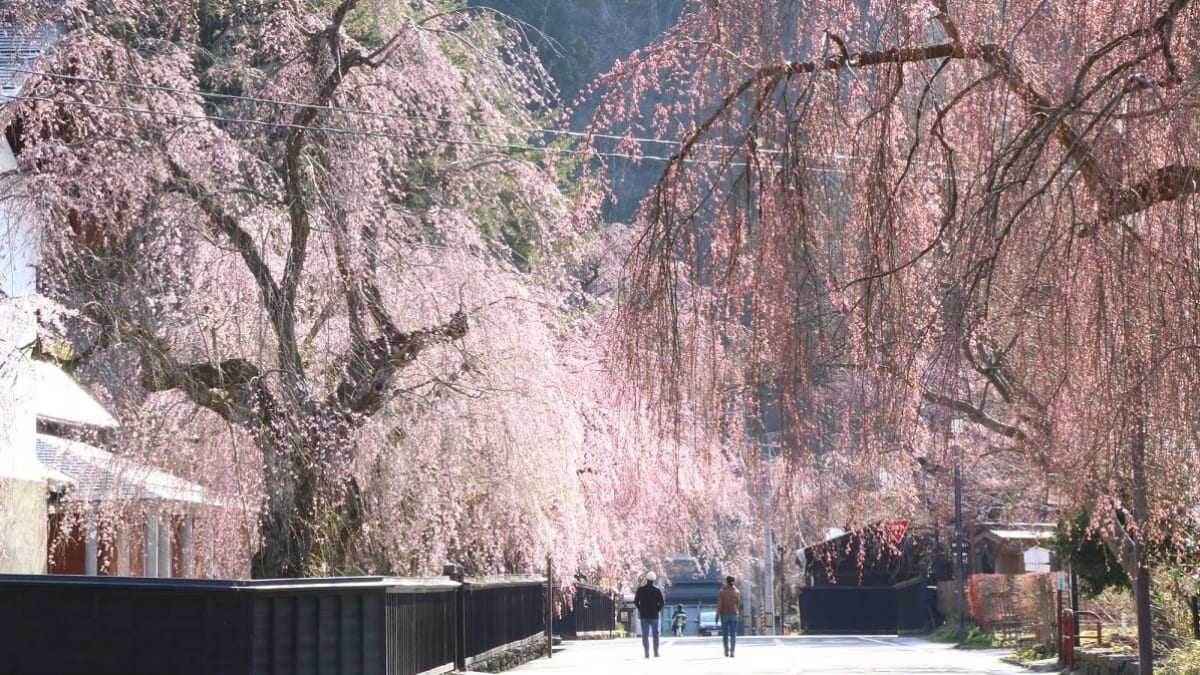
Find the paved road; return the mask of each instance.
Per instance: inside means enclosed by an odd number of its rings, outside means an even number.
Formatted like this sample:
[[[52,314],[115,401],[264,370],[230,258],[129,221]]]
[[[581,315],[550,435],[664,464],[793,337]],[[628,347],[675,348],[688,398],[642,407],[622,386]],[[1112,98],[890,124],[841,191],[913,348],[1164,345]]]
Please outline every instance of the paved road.
[[[598,640],[565,643],[550,659],[542,658],[518,668],[515,672],[535,672],[544,674],[600,675],[609,673],[703,675],[715,674],[748,675],[840,675],[855,673],[872,673],[902,675],[944,674],[1003,675],[1029,672],[1017,667],[1000,662],[998,658],[1008,652],[1001,650],[956,650],[945,644],[932,643],[919,638],[884,636],[801,636],[797,637],[739,637],[735,659],[724,658],[720,638],[669,638],[662,641],[661,658],[644,659],[639,639]]]

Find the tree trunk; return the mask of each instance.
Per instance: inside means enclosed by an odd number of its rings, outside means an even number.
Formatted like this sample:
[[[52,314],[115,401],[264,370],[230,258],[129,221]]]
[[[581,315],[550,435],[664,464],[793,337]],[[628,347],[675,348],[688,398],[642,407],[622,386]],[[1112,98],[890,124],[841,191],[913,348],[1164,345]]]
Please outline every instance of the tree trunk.
[[[252,578],[284,578],[348,573],[351,569],[350,545],[361,531],[362,517],[357,485],[353,477],[353,451],[350,425],[337,423],[341,416],[323,407],[321,412],[302,419],[307,433],[259,440],[264,462],[265,505],[260,520],[259,546],[252,559],[251,572]],[[298,438],[299,442],[287,446],[286,440]]]
[[[1146,422],[1143,414],[1137,419],[1132,452],[1133,493],[1135,530],[1133,534],[1134,563],[1137,569],[1134,584],[1140,675],[1153,675],[1153,645],[1152,614],[1150,598],[1150,574],[1145,547],[1146,531],[1149,519],[1148,494],[1145,459],[1146,447]]]
[[[314,499],[313,488],[316,479],[311,463],[298,461],[299,451],[272,447],[264,451],[264,479],[265,501],[260,521],[259,546],[252,559],[251,574],[253,578],[283,578],[307,576],[312,557],[315,538]]]

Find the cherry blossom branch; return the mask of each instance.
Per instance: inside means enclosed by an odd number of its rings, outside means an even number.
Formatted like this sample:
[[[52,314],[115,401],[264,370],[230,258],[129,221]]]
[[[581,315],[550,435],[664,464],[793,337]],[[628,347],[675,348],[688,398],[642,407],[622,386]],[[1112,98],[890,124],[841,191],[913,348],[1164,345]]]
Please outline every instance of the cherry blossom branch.
[[[961,414],[971,421],[994,433],[1010,438],[1016,441],[1028,441],[1028,435],[1019,427],[1002,422],[990,416],[978,407],[972,404],[925,388],[922,392],[922,398],[928,402]]]
[[[761,67],[724,96],[711,113],[684,138],[678,151],[672,155],[660,177],[659,186],[675,174],[676,165],[686,160],[695,146],[746,92],[757,86],[772,88],[785,78],[793,75],[888,64],[912,63],[940,59],[977,60],[987,63],[1008,83],[1010,89],[1028,106],[1031,113],[1049,117],[1054,126],[1054,132],[1070,159],[1076,163],[1089,186],[1102,195],[1112,194],[1103,167],[1067,120],[1072,105],[1054,105],[1050,98],[1035,87],[1005,48],[993,43],[962,45],[959,30],[948,12],[946,0],[935,0],[938,12],[935,16],[948,36],[949,42],[913,47],[894,47],[884,50],[850,53],[843,49],[839,54],[812,61],[790,62]],[[1122,35],[1089,56],[1089,64],[1132,38],[1153,30],[1163,34],[1173,25],[1175,17],[1191,0],[1174,0],[1150,28],[1138,29]]]
[[[340,408],[356,414],[368,414],[377,410],[388,390],[388,386],[395,372],[411,364],[427,347],[460,339],[466,335],[469,328],[467,314],[460,311],[454,314],[449,321],[437,326],[410,332],[403,332],[396,336],[381,336],[369,342],[365,356],[358,367],[352,362],[343,379],[330,396],[330,403],[336,403]]]
[[[186,195],[205,213],[215,230],[227,237],[243,260],[256,282],[263,297],[266,310],[277,335],[281,340],[284,334],[280,321],[284,315],[282,309],[283,297],[279,287],[252,237],[240,224],[238,220],[217,201],[214,194],[202,187],[169,153],[165,153],[172,178],[169,188]]]
[[[180,364],[159,340],[138,331],[137,342],[142,356],[143,366],[141,384],[149,392],[179,390],[196,404],[216,413],[226,420],[252,431],[262,430],[269,417],[271,396],[262,381],[260,372],[257,367],[244,359],[236,358],[214,363]]]
[[[1183,196],[1195,194],[1200,191],[1200,167],[1184,165],[1167,165],[1156,170],[1144,179],[1115,191],[1108,215],[1113,220],[1129,216],[1142,211],[1158,203],[1174,201]]]
[[[288,204],[288,214],[291,230],[284,271],[280,286],[280,301],[278,305],[277,331],[279,335],[279,359],[283,368],[298,375],[302,373],[302,363],[295,332],[295,300],[308,251],[308,239],[311,232],[311,215],[307,195],[307,171],[302,156],[309,137],[308,127],[313,125],[321,109],[330,106],[343,79],[355,68],[369,63],[356,47],[342,51],[340,35],[342,25],[348,15],[356,6],[358,0],[343,0],[333,11],[331,22],[321,37],[328,40],[335,62],[333,68],[324,78],[309,106],[301,109],[295,116],[286,138],[283,161],[285,188]]]

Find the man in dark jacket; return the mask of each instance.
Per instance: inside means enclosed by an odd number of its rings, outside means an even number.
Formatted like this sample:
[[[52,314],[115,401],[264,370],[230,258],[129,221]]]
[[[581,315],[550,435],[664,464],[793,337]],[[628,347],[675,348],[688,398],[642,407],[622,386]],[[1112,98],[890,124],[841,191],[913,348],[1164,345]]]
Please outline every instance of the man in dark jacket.
[[[665,603],[664,595],[660,589],[655,585],[656,575],[652,570],[645,575],[645,582],[636,592],[634,603],[638,610],[641,624],[642,640],[646,659],[650,657],[650,635],[653,635],[654,656],[659,657],[659,614]]]

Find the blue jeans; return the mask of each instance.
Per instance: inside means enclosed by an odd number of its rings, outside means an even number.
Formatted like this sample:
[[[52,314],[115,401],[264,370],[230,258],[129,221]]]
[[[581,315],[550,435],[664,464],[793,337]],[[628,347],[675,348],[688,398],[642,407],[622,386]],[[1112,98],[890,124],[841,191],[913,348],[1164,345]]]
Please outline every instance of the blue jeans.
[[[657,618],[651,620],[641,619],[642,642],[646,656],[650,654],[650,634],[653,633],[653,644],[654,652],[657,656],[659,649],[659,622]]]
[[[738,624],[738,613],[724,613],[720,615],[722,640],[726,653],[733,654],[735,648]]]

